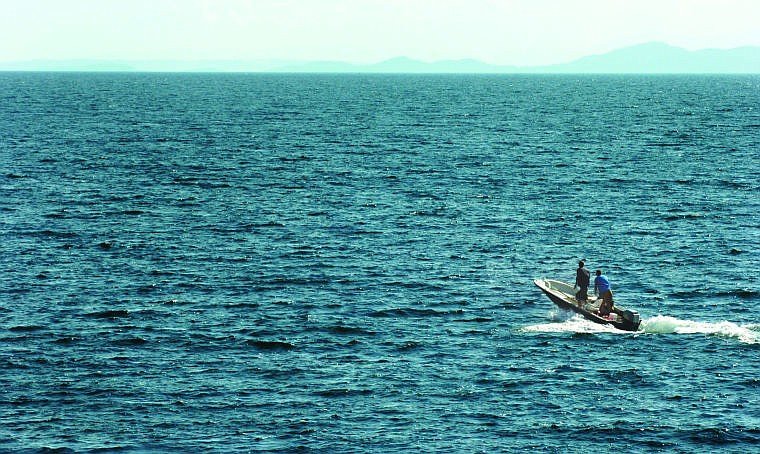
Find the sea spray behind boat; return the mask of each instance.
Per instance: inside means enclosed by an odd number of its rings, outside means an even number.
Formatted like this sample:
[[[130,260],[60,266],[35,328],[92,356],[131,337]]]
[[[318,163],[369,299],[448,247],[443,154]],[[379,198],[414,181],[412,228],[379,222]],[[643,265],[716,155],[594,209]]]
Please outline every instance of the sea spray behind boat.
[[[643,320],[640,327],[641,331],[648,334],[703,334],[720,336],[737,339],[744,343],[753,344],[760,343],[760,325],[754,324],[740,325],[730,321],[710,322],[705,322],[688,320],[684,320],[669,316],[658,315],[658,316]]]

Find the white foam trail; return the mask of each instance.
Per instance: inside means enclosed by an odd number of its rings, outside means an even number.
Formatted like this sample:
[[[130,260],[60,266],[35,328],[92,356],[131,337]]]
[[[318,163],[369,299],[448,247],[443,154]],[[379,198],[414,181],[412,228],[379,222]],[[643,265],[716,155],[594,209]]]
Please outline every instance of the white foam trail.
[[[729,321],[713,322],[702,322],[687,320],[683,320],[668,316],[656,316],[642,321],[637,334],[703,334],[734,338],[743,343],[750,344],[760,344],[760,325],[756,324],[740,325]],[[586,319],[579,315],[558,310],[549,313],[550,319],[556,321],[551,323],[532,325],[522,328],[522,331],[531,332],[561,333],[565,332],[578,333],[602,333],[631,334],[631,332],[619,330],[610,325],[597,324]]]
[[[659,334],[667,334],[671,333],[680,334],[704,334],[715,335],[725,337],[735,338],[744,343],[753,344],[760,343],[760,325],[739,325],[735,323],[727,321],[715,322],[702,322],[687,320],[683,320],[668,316],[657,316],[643,320],[639,330],[644,333]]]

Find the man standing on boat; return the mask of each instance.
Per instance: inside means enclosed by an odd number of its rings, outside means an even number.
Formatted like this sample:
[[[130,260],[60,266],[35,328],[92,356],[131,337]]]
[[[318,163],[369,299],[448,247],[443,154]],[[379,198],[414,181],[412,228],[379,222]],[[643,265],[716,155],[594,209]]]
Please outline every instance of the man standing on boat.
[[[579,304],[588,302],[588,289],[590,281],[590,273],[584,266],[584,262],[580,261],[578,265],[578,269],[576,271],[576,276],[575,285],[581,289],[575,294],[576,300]]]
[[[599,315],[604,316],[608,315],[612,311],[613,303],[613,296],[610,283],[607,277],[603,275],[601,270],[596,270],[596,276],[595,280],[594,293],[600,296],[603,301],[599,308]]]

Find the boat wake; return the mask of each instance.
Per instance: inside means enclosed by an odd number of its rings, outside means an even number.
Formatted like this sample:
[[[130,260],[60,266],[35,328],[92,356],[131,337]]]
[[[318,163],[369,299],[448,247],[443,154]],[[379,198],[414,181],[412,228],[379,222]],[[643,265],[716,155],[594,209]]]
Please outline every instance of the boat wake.
[[[634,333],[619,330],[609,325],[603,325],[591,322],[579,315],[563,311],[552,311],[549,315],[554,322],[527,326],[521,331],[530,332],[560,333],[564,332],[581,333],[647,334],[702,334],[734,339],[746,344],[760,344],[760,324],[751,324],[741,325],[730,321],[712,322],[703,322],[688,320],[684,320],[673,317],[661,315],[642,320],[639,330]]]
[[[743,343],[754,344],[760,344],[760,325],[754,324],[740,325],[729,321],[713,322],[703,322],[688,320],[683,320],[673,317],[660,315],[642,321],[640,328],[640,332],[652,334],[706,334],[729,338],[734,338]]]

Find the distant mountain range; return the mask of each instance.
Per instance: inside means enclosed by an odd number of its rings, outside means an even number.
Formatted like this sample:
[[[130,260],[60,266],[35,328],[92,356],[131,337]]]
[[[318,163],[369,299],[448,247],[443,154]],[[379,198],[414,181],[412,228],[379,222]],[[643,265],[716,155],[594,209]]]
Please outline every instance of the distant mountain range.
[[[237,61],[106,61],[92,60],[32,61],[9,63],[0,63],[0,71],[90,71],[123,72],[288,72],[317,73],[552,73],[664,73],[668,74],[683,73],[721,74],[760,73],[760,47],[742,47],[731,49],[708,49],[691,51],[661,43],[647,43],[615,50],[605,54],[588,56],[566,63],[541,66],[511,66],[493,65],[472,59],[440,61],[431,63],[400,57],[373,64],[364,65],[330,61],[302,62],[275,60]]]

